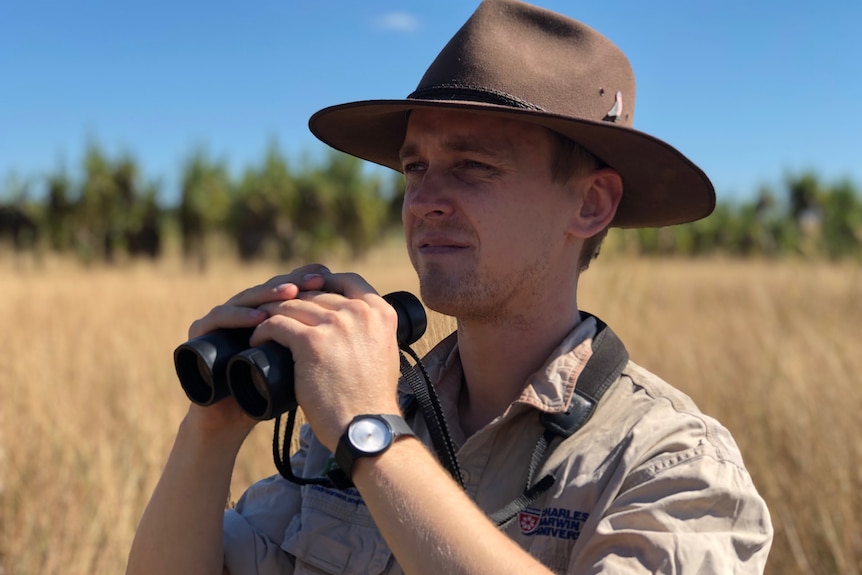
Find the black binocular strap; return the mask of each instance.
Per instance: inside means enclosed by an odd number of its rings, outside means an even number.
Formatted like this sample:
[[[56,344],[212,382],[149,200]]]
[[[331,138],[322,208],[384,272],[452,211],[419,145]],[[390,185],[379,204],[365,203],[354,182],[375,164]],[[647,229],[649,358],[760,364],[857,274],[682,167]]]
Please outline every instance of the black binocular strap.
[[[276,468],[281,476],[292,483],[300,485],[318,485],[343,489],[352,486],[352,482],[347,477],[344,472],[336,468],[329,470],[327,477],[299,477],[294,474],[290,462],[290,447],[294,430],[298,408],[295,407],[287,412],[288,416],[285,428],[285,435],[282,441],[279,441],[280,435],[281,415],[276,416],[274,422],[273,445],[273,457]]]
[[[439,460],[463,489],[466,489],[457,457],[457,453],[437,396],[429,377],[420,359],[410,347],[404,346],[402,350],[413,358],[415,365],[421,371],[424,383],[415,369],[401,353],[401,373],[410,386],[415,398],[422,410],[422,414],[432,439],[433,444]]]
[[[564,439],[574,434],[588,421],[605,392],[618,379],[629,359],[628,353],[621,341],[606,324],[594,316],[582,312],[582,319],[593,316],[597,324],[597,331],[592,342],[593,353],[578,378],[572,399],[567,411],[560,413],[541,413],[539,418],[545,430],[537,442],[532,455],[523,494],[488,517],[501,529],[505,528],[523,511],[554,485],[556,480],[553,474],[548,474],[534,484],[533,479],[536,472],[545,460],[547,451],[552,441],[558,437]]]
[[[408,345],[401,346],[400,363],[401,374],[409,384],[414,395],[423,412],[423,416],[428,427],[435,450],[441,463],[464,490],[465,485],[457,458],[456,451],[437,396],[429,377],[419,357]],[[353,486],[352,482],[340,468],[334,467],[326,471],[327,476],[314,478],[298,477],[294,474],[290,465],[290,446],[295,426],[297,407],[288,412],[284,439],[280,440],[281,415],[275,418],[273,438],[273,459],[279,474],[290,482],[301,485],[320,485],[345,489]],[[412,366],[405,357],[405,353],[415,360],[416,367]],[[419,377],[416,368],[420,370],[425,382]]]

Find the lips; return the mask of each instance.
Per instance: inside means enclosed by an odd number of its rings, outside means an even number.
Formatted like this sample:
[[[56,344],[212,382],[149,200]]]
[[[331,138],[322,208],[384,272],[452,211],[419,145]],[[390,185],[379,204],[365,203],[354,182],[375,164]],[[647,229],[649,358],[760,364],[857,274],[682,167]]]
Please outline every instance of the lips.
[[[420,253],[426,254],[441,253],[448,253],[469,247],[468,243],[455,239],[442,236],[423,236],[415,240],[414,244]]]

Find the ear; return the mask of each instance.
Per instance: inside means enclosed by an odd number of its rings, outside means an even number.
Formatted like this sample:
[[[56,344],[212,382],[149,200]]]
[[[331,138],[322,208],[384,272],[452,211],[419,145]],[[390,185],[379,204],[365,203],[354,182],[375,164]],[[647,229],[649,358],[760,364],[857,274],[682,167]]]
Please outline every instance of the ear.
[[[608,226],[614,217],[623,193],[623,186],[621,177],[618,172],[610,168],[602,168],[584,176],[573,178],[569,183],[579,188],[571,191],[577,194],[580,200],[579,206],[572,215],[569,228],[569,233],[576,237],[587,238],[596,234]]]

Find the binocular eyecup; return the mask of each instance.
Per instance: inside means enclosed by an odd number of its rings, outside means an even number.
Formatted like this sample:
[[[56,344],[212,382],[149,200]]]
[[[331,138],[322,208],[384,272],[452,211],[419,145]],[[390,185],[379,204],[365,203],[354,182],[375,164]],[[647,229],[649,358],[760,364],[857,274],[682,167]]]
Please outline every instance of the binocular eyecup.
[[[185,342],[174,350],[175,369],[183,389],[190,400],[198,405],[207,406],[232,396],[247,415],[258,420],[270,419],[297,407],[294,388],[293,358],[289,349],[273,341],[254,347],[248,345],[253,328],[217,330]],[[421,302],[412,293],[400,291],[382,296],[396,311],[398,322],[396,338],[400,346],[409,345],[421,338],[427,326],[427,318]]]

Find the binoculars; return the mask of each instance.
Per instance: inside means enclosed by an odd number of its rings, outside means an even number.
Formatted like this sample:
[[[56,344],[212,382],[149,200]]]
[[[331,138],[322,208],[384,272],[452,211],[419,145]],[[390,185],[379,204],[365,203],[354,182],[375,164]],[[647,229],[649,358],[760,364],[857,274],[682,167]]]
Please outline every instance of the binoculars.
[[[174,364],[182,387],[189,399],[199,405],[208,406],[232,395],[246,414],[255,419],[264,420],[276,417],[297,407],[294,388],[293,358],[289,349],[273,341],[251,348],[248,341],[254,328],[217,330],[190,340],[176,348],[174,352]],[[382,297],[396,310],[398,321],[396,337],[400,347],[414,343],[425,333],[427,318],[421,302],[409,292],[393,292]]]

